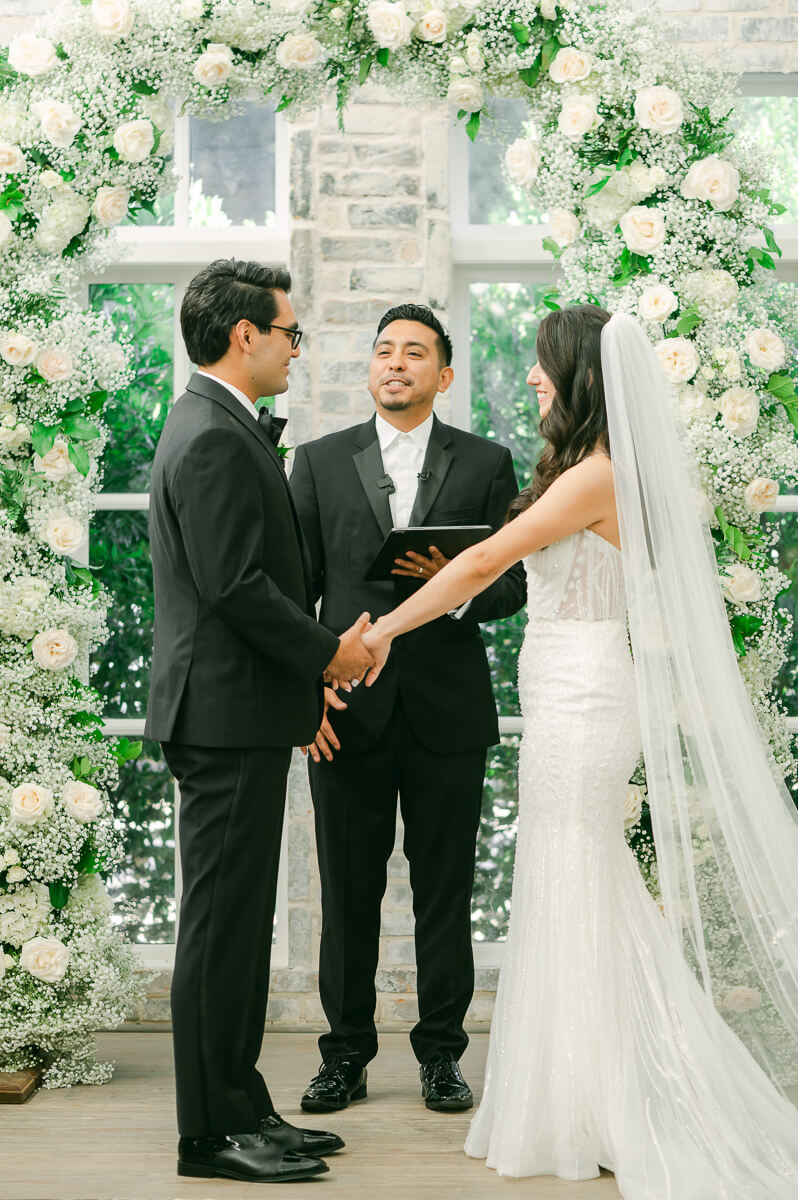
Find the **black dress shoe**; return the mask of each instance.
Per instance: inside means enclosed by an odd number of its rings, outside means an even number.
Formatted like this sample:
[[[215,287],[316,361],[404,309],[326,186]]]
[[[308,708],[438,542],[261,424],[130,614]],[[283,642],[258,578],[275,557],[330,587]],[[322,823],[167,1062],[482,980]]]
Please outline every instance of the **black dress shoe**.
[[[420,1065],[420,1076],[422,1084],[422,1095],[428,1108],[437,1111],[460,1112],[473,1107],[473,1096],[470,1088],[464,1079],[456,1061],[448,1056],[438,1056]]]
[[[179,1141],[177,1175],[207,1178],[223,1177],[248,1182],[284,1183],[306,1179],[329,1170],[327,1164],[317,1159],[283,1151],[278,1145],[266,1141],[258,1132],[204,1137],[181,1137]]]
[[[333,1133],[295,1127],[285,1121],[276,1113],[262,1119],[259,1132],[266,1140],[274,1143],[283,1150],[312,1157],[321,1157],[336,1152],[345,1146],[343,1139]]]
[[[365,1099],[367,1094],[367,1072],[357,1061],[334,1056],[323,1061],[319,1072],[312,1080],[302,1097],[301,1106],[304,1111],[313,1112],[324,1112],[335,1111],[346,1108],[350,1102]]]

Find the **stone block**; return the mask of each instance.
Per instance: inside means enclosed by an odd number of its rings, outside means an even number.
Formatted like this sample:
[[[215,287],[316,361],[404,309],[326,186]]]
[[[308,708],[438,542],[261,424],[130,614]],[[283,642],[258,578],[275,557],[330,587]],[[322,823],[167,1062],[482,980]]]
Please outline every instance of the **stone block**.
[[[321,392],[319,398],[321,407],[323,411],[331,413],[348,413],[350,406],[350,398],[348,392],[337,390],[326,390]]]
[[[475,991],[478,992],[482,991],[495,992],[498,985],[499,967],[480,967],[475,969]]]
[[[161,997],[169,994],[172,975],[170,970],[166,972],[141,972],[144,976],[145,993],[147,997]]]
[[[322,1029],[327,1027],[327,1022],[319,996],[315,995],[303,995],[300,999],[300,1015],[302,1029]]]
[[[312,435],[312,414],[308,406],[290,404],[289,409],[289,421],[286,431],[288,445],[295,446],[311,439]],[[311,811],[309,793],[298,791],[290,794],[289,803],[289,812],[303,814]],[[291,455],[289,461],[288,469],[290,475]]]
[[[351,325],[362,325],[375,328],[385,310],[385,301],[361,300],[343,300],[336,298],[322,299],[321,310],[321,322]]]
[[[388,993],[379,993],[377,999],[377,1022],[380,1027],[388,1029],[393,1028],[404,1028],[410,1023],[416,1023],[418,1019],[418,1005],[416,995],[396,995]]]
[[[372,353],[375,334],[375,330],[369,329],[367,330],[359,330],[351,335],[351,349],[356,355],[361,355],[365,358],[370,358]]]
[[[318,975],[316,969],[288,967],[273,969],[270,975],[270,992],[274,994],[315,992],[318,988]]]
[[[444,311],[448,309],[451,268],[451,237],[449,220],[442,218],[431,218],[426,223],[427,260],[426,283],[426,301],[432,308]]]
[[[419,206],[415,204],[350,203],[347,210],[348,221],[352,228],[413,228],[418,224]]]
[[[327,360],[321,365],[320,374],[323,383],[339,383],[350,384],[365,383],[368,373],[368,364],[361,360]]]
[[[700,11],[702,6],[701,0],[660,0],[659,6],[662,11],[674,13]],[[644,7],[644,5],[638,5],[635,7]]]
[[[314,236],[311,230],[294,227],[291,234],[290,249],[292,284],[292,302],[297,313],[311,313],[315,291],[315,272],[316,254],[314,244]]]
[[[148,1023],[171,1023],[171,1012],[169,996],[147,996],[138,1008],[136,1014],[136,1018],[139,1022]]]
[[[313,213],[313,203],[314,193],[312,167],[313,134],[309,129],[294,131],[291,138],[290,159],[290,211],[293,218],[299,220],[311,220]]]
[[[725,17],[701,17],[688,18],[680,22],[678,33],[679,41],[685,43],[714,43],[718,45],[727,45],[730,39],[729,19]]]
[[[415,993],[417,989],[415,969],[406,969],[390,968],[386,969],[378,969],[375,978],[376,987],[378,992],[387,993]]]
[[[393,133],[399,128],[408,140],[419,133],[420,125],[420,113],[416,110],[411,110],[396,104],[395,94],[389,103],[378,104],[372,103],[356,103],[350,106],[344,116],[344,130],[347,135],[373,135],[376,139],[387,133]],[[331,132],[328,110],[324,110],[322,116],[322,125],[324,132]],[[334,120],[337,128],[337,115]]]
[[[389,882],[387,886],[384,900],[384,904],[387,908],[392,910],[399,909],[410,909],[412,906],[412,895],[409,883],[405,878],[398,881]]]
[[[273,994],[269,997],[266,1016],[266,1025],[285,1024],[300,1024],[300,997],[296,995],[279,995]]]
[[[790,50],[786,47],[757,44],[750,45],[746,44],[735,47],[733,54],[735,67],[742,71],[764,71],[772,72],[785,71],[789,69]]]
[[[351,291],[363,291],[380,293],[395,297],[419,294],[423,286],[423,272],[421,267],[399,267],[376,266],[355,268],[351,271],[350,282]]]
[[[741,20],[740,25],[740,40],[745,45],[755,42],[771,42],[783,44],[788,44],[798,40],[798,17],[755,17]]]
[[[337,432],[354,423],[352,419],[342,415],[323,415],[319,418],[317,436],[321,437],[331,433]]]
[[[467,1011],[466,1020],[469,1026],[489,1026],[492,1019],[495,1002],[495,996],[489,995],[475,994]]]
[[[420,239],[414,239],[403,241],[400,246],[398,255],[399,261],[406,263],[414,263],[423,262],[423,257]]]
[[[288,875],[287,884],[288,896],[290,900],[308,899],[310,895],[310,862],[311,852],[309,832],[306,822],[292,822],[289,828],[288,839]]]
[[[387,937],[383,936],[380,943],[380,963],[382,967],[395,966],[415,967],[415,945],[412,939],[397,937]]]
[[[353,147],[356,160],[373,166],[412,167],[419,165],[419,152],[417,147],[414,143],[405,141],[387,142],[382,139],[376,139],[368,141],[356,142]]]
[[[449,149],[450,123],[447,117],[428,117],[424,120],[423,131],[424,174],[424,190],[427,206],[433,209],[448,210],[449,200]]]
[[[750,12],[754,13],[766,11],[771,7],[770,0],[705,0],[705,10],[711,12]]]
[[[347,164],[351,158],[351,141],[338,135],[322,135],[317,138],[317,160],[325,166]]]
[[[307,907],[299,905],[290,905],[288,914],[289,926],[289,942],[292,964],[310,968],[313,964],[311,952],[311,912]]]
[[[332,172],[326,171],[320,176],[319,187],[322,194],[358,197],[369,197],[417,196],[419,188],[418,179],[409,175],[400,176],[384,171],[363,171]]]
[[[348,292],[350,288],[350,279],[351,265],[343,262],[330,262],[322,261],[317,267],[318,290],[320,294],[340,294]]]
[[[414,927],[413,913],[409,909],[395,910],[384,908],[381,917],[381,926],[383,934],[394,935],[405,935],[412,934]]]
[[[336,237],[322,236],[320,246],[322,259],[346,261],[347,265],[362,259],[372,263],[382,260],[389,262],[395,261],[397,249],[395,241],[375,236],[349,236],[344,235]]]
[[[400,847],[389,858],[387,867],[389,878],[406,877],[409,875],[409,865]]]

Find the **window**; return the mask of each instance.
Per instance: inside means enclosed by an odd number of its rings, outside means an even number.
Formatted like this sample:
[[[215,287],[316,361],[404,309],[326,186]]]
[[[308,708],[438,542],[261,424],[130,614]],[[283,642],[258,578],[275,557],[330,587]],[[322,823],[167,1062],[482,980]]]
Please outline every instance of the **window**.
[[[86,301],[92,309],[106,313],[132,350],[133,382],[104,413],[111,435],[103,458],[103,488],[91,534],[90,561],[103,567],[101,578],[114,598],[108,615],[110,638],[91,665],[92,680],[105,699],[105,734],[141,739],[146,711],[153,618],[153,589],[147,525],[148,491],[152,459],[171,404],[183,389],[191,370],[179,331],[179,311],[185,286],[199,267],[216,257],[240,256],[279,266],[288,259],[287,140],[285,128],[270,108],[251,105],[240,115],[218,123],[185,118],[175,122],[173,165],[181,179],[176,194],[159,200],[120,229],[121,256],[100,279],[86,279]],[[117,816],[125,835],[125,859],[109,883],[112,894],[124,904],[126,926],[145,966],[171,966],[180,889],[175,853],[175,816],[180,797],[157,743],[144,741],[141,757],[123,767],[116,797]],[[282,871],[273,959],[276,966],[287,964],[287,893]]]

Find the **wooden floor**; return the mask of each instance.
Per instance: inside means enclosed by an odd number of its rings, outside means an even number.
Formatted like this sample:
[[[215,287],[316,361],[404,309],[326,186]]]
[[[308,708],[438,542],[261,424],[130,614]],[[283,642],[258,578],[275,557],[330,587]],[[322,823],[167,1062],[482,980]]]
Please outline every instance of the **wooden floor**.
[[[117,1062],[114,1080],[105,1087],[41,1091],[24,1105],[0,1109],[0,1200],[242,1200],[276,1193],[297,1200],[529,1200],[609,1200],[620,1196],[611,1174],[586,1183],[570,1183],[547,1177],[523,1180],[504,1179],[461,1152],[470,1115],[431,1114],[420,1100],[417,1067],[404,1034],[383,1035],[379,1057],[369,1068],[369,1099],[325,1119],[300,1115],[298,1097],[319,1063],[314,1034],[268,1033],[261,1062],[281,1114],[292,1122],[334,1130],[346,1139],[347,1149],[329,1159],[330,1173],[310,1182],[276,1186],[178,1178],[175,1173],[176,1139],[169,1035],[158,1033],[102,1034],[99,1051]],[[481,1085],[488,1036],[477,1035],[461,1063],[477,1094]]]

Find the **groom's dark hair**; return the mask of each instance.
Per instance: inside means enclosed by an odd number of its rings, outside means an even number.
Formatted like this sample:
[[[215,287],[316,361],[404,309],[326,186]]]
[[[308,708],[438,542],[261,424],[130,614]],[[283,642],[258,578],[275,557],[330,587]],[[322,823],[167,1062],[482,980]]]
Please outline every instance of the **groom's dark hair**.
[[[230,343],[230,331],[242,318],[250,321],[261,332],[266,332],[277,313],[276,291],[289,292],[291,285],[290,273],[285,268],[267,268],[255,262],[219,258],[202,269],[188,284],[181,307],[181,329],[190,361],[198,366],[215,364],[227,353]]]
[[[451,365],[453,348],[451,338],[440,321],[429,306],[412,303],[405,303],[393,307],[384,314],[379,323],[374,343],[386,326],[395,321],[402,320],[418,322],[433,330],[437,336],[440,362],[442,367]]]

